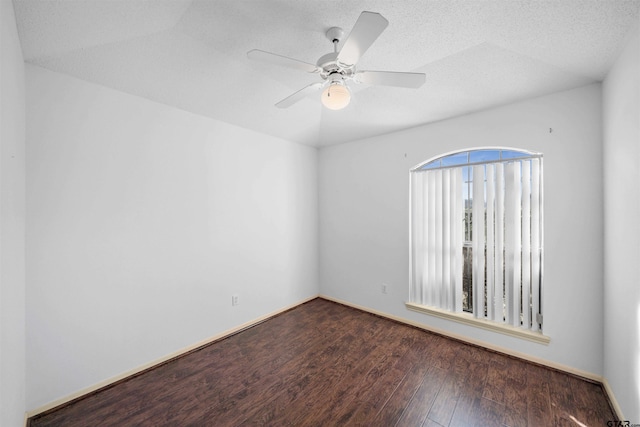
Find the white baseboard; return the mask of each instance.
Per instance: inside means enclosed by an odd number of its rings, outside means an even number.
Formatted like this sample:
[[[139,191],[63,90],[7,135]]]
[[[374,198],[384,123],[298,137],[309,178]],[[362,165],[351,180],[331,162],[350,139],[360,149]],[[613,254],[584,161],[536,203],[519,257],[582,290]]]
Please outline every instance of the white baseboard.
[[[25,427],[27,424],[27,419],[62,405],[80,397],[87,395],[100,389],[137,374],[173,359],[181,356],[208,344],[220,340],[236,333],[242,330],[258,324],[270,318],[303,304],[319,297],[319,295],[315,295],[272,312],[206,339],[160,358],[117,375],[85,388],[59,399],[57,399],[38,408],[27,412],[25,416]]]

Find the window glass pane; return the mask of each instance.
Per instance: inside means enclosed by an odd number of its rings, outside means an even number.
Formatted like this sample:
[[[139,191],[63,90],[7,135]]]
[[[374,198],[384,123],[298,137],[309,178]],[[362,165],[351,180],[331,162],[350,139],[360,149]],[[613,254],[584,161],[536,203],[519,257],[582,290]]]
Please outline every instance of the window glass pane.
[[[473,313],[473,298],[472,275],[472,248],[470,243],[468,244],[464,244],[463,249],[463,270],[462,293],[462,308],[464,312]]]
[[[439,159],[428,163],[420,168],[420,170],[424,170],[433,169],[440,167],[441,160]]]
[[[473,175],[471,166],[465,166],[462,168],[463,172],[463,180],[465,183],[472,180]]]
[[[469,160],[471,163],[484,162],[492,161],[496,160],[500,160],[500,150],[478,150],[476,151],[471,151]]]
[[[442,166],[451,166],[467,164],[468,162],[468,153],[466,152],[462,152],[464,153],[459,153],[450,155],[442,158],[441,160],[442,162]]]
[[[502,159],[506,159],[522,157],[526,157],[530,155],[529,153],[512,150],[502,150]]]

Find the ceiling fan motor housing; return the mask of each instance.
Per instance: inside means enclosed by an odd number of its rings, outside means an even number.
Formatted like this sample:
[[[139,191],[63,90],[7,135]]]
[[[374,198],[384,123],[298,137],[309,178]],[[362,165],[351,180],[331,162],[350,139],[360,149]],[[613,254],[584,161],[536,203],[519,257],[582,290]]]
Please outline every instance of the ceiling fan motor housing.
[[[320,73],[321,77],[326,80],[332,75],[337,73],[341,75],[345,78],[350,78],[354,76],[355,70],[355,65],[346,65],[339,63],[337,59],[338,53],[333,52],[322,56],[317,62],[317,64],[322,70]]]

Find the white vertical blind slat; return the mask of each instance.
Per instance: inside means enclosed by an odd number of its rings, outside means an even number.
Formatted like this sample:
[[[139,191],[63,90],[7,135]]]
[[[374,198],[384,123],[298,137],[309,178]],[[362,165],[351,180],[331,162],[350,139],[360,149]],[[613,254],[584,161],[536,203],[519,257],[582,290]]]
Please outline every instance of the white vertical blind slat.
[[[435,248],[436,252],[435,263],[435,281],[432,287],[433,293],[432,297],[433,299],[432,303],[437,306],[440,306],[441,300],[440,296],[441,286],[443,279],[443,260],[444,256],[443,251],[443,219],[444,213],[442,184],[443,170],[441,169],[435,171],[436,177],[435,188],[436,196],[435,240]]]
[[[512,326],[519,326],[521,321],[521,289],[522,285],[521,276],[522,255],[521,250],[521,201],[521,175],[520,162],[514,162],[514,191],[515,203],[514,244],[513,275],[514,275],[512,299],[514,299],[512,309],[513,307]]]
[[[489,163],[486,167],[486,275],[487,291],[487,318],[491,320],[495,320],[494,312],[495,306],[494,296],[495,292],[495,279],[494,281],[495,271],[494,242],[494,200],[495,196],[494,189],[495,185],[494,176],[494,165]]]
[[[418,233],[416,220],[417,220],[416,187],[418,178],[415,173],[411,173],[409,177],[410,192],[409,193],[409,226],[410,232],[409,236],[410,240],[410,263],[409,267],[410,285],[410,289],[409,294],[412,301],[418,301],[417,294],[418,286],[416,277],[420,269],[416,261],[416,257],[418,256],[419,248],[417,241],[418,238],[417,231]]]
[[[435,269],[436,261],[436,224],[435,220],[436,214],[436,193],[435,188],[436,186],[435,171],[430,171],[426,173],[427,177],[428,190],[427,223],[427,255],[426,259],[427,265],[427,281],[428,287],[425,291],[425,304],[430,305],[434,305],[432,288],[436,280],[436,273]]]
[[[531,280],[531,226],[530,217],[531,178],[530,161],[524,160],[521,165],[522,167],[522,175],[521,179],[522,187],[522,227],[521,231],[522,259],[522,327],[526,329],[530,328],[531,321],[530,308]]]
[[[496,322],[505,322],[505,294],[504,285],[505,281],[504,256],[504,165],[498,162],[495,166],[496,201],[495,206],[495,252],[496,256],[495,265],[495,287],[494,285],[495,295],[494,314]]]
[[[516,225],[517,210],[515,192],[515,168],[514,163],[509,163],[505,165],[505,268],[506,272],[505,283],[506,298],[505,296],[507,324],[515,324],[515,309],[514,305],[515,299],[514,290],[516,285],[515,282],[516,273],[514,269],[516,253],[515,243]]]
[[[539,158],[540,165],[539,174],[539,188],[540,196],[539,201],[540,221],[539,225],[540,229],[540,271],[539,269],[540,277],[540,283],[539,287],[540,295],[538,303],[539,303],[539,313],[542,314],[544,299],[543,297],[544,293],[544,286],[543,282],[544,272],[544,235],[543,230],[544,202],[543,192],[544,184],[544,174],[542,166],[543,164],[543,159]],[[540,324],[540,328],[542,331],[542,324]]]
[[[429,206],[428,201],[428,182],[426,174],[421,174],[418,180],[418,209],[419,231],[421,234],[419,237],[419,250],[418,263],[421,268],[419,278],[418,276],[420,286],[419,295],[420,301],[423,305],[427,303],[426,292],[428,288],[428,273],[429,269],[428,258],[428,210]]]
[[[514,326],[520,326],[521,298],[521,188],[520,183],[521,179],[519,162],[506,163],[505,170],[505,242],[506,256],[505,265],[507,273],[507,304],[508,323]]]
[[[418,175],[416,182],[416,191],[414,194],[416,197],[416,218],[415,225],[417,229],[415,237],[418,251],[415,258],[417,265],[417,273],[416,281],[418,288],[416,292],[418,300],[423,304],[425,300],[424,292],[426,285],[428,266],[426,261],[427,249],[426,235],[425,234],[426,228],[427,200],[426,177],[423,175]]]
[[[453,310],[456,312],[463,312],[462,301],[463,263],[462,251],[463,247],[463,220],[464,214],[463,188],[463,179],[462,168],[457,168],[452,171],[453,182],[455,182],[455,195],[454,199],[455,207],[452,221],[455,238],[454,241],[456,243],[451,245],[455,255],[455,261],[453,266],[454,270],[453,281]]]
[[[474,316],[480,318],[484,318],[484,286],[485,281],[484,266],[484,239],[485,235],[484,212],[484,165],[477,165],[473,167],[473,190],[472,213],[472,259],[473,266],[472,279]]]
[[[531,179],[532,183],[531,190],[531,197],[532,201],[531,210],[531,246],[532,260],[531,264],[532,274],[532,320],[531,331],[539,331],[539,324],[536,318],[536,314],[540,312],[539,305],[539,291],[541,282],[540,271],[541,244],[540,239],[541,235],[540,230],[541,212],[540,183],[540,161],[537,159],[532,159],[531,169]]]
[[[444,169],[442,177],[442,196],[443,218],[442,229],[443,233],[442,248],[443,257],[442,264],[442,273],[443,279],[439,285],[440,289],[440,307],[449,308],[449,304],[450,296],[449,292],[451,280],[451,217],[452,211],[450,187],[451,189],[451,173],[450,169]]]

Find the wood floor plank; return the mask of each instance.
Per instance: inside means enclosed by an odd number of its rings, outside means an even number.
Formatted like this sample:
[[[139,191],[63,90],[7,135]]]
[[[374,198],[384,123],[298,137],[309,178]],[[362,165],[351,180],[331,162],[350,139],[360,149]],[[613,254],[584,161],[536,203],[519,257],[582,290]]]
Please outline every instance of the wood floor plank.
[[[456,408],[451,420],[449,427],[504,427],[504,412],[505,406],[497,402],[478,396],[466,395],[462,395],[458,400]]]
[[[451,427],[473,427],[477,418],[475,411],[478,404],[476,402],[483,398],[480,396],[463,394],[457,399],[455,408],[450,421],[444,425]]]
[[[406,368],[401,382],[392,394],[374,420],[374,424],[387,426],[396,424],[408,407],[413,398],[422,384],[430,368],[429,364],[423,362],[428,358],[430,348],[427,341],[418,337],[405,356],[406,360]]]
[[[573,376],[567,375],[567,383],[573,394],[572,401],[565,410],[570,420],[575,420],[585,423],[580,420],[590,420],[595,424],[606,425],[608,421],[616,419],[606,399],[601,385],[581,380]]]
[[[428,370],[428,367],[422,364],[414,364],[412,368],[406,373],[401,382],[384,404],[384,407],[379,411],[374,420],[374,425],[395,425],[398,421],[406,409],[412,397],[416,392]]]
[[[441,369],[430,365],[418,388],[407,405],[407,406],[397,422],[397,426],[416,426],[420,425],[424,422],[443,383],[447,375],[447,371]]]
[[[449,423],[455,410],[464,385],[464,376],[454,372],[449,372],[443,383],[433,404],[427,416],[430,419],[442,425],[449,425]]]
[[[504,355],[450,339],[319,298],[255,326],[63,406],[29,419],[30,427],[53,426],[239,426],[252,425],[275,426],[340,426],[344,425],[445,427],[476,426],[524,427],[578,425],[604,425],[614,417],[601,385]]]
[[[431,420],[427,419],[422,426],[423,427],[445,427]]]
[[[410,388],[412,383],[416,383],[415,378],[407,379],[408,375],[414,375],[423,376],[425,369],[421,366],[416,366],[410,353],[410,349],[413,343],[408,343],[407,352],[403,355],[397,355],[398,359],[390,370],[384,371],[381,376],[370,391],[369,395],[364,397],[359,409],[356,411],[350,421],[357,425],[365,425],[373,420],[375,425],[382,425],[395,424],[399,416],[398,410],[394,411],[392,406],[388,406],[390,400],[394,395],[401,396],[402,390],[401,386],[406,378]]]
[[[553,415],[551,410],[549,388],[547,383],[540,384],[535,383],[527,386],[527,396],[528,398],[527,405],[528,425],[535,426],[542,426],[553,425]]]
[[[527,391],[526,386],[523,386],[518,382],[512,379],[508,379],[505,385],[504,396],[503,402],[505,406],[503,423],[509,427],[527,427],[528,423],[528,414]]]

